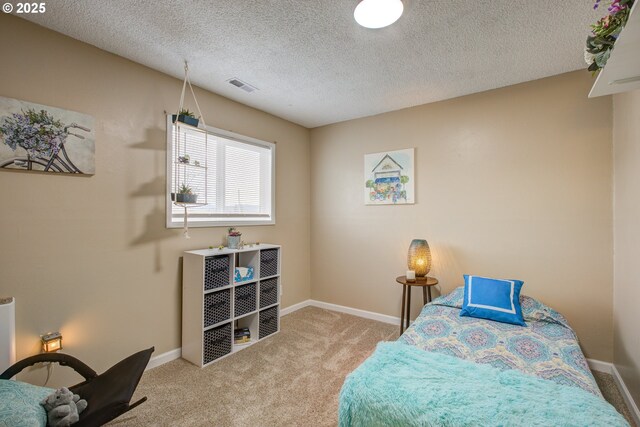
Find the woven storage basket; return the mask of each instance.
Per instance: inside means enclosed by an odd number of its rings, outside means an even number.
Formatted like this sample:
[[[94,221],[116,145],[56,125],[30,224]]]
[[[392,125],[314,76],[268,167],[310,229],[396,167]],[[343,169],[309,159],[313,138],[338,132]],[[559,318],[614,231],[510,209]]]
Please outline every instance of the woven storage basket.
[[[230,295],[231,291],[230,289],[226,289],[206,294],[204,298],[204,316],[203,327],[207,327],[221,322],[230,319],[231,313]]]
[[[256,283],[251,283],[246,285],[236,286],[235,291],[234,303],[234,307],[235,317],[240,316],[254,311],[257,309],[256,298]]]
[[[204,332],[203,360],[203,364],[206,364],[227,354],[231,353],[232,347],[231,341],[232,335],[231,323],[230,323],[208,330]]]
[[[205,258],[205,272],[204,289],[209,290],[229,285],[230,284],[229,257],[227,256],[215,256]]]
[[[260,282],[260,308],[263,308],[273,304],[277,303],[278,295],[278,278],[272,278]]]
[[[259,316],[259,338],[261,339],[270,335],[274,333],[278,330],[278,307],[276,306],[271,308],[260,311]]]
[[[278,249],[268,249],[260,251],[260,277],[267,277],[276,275],[278,272]]]

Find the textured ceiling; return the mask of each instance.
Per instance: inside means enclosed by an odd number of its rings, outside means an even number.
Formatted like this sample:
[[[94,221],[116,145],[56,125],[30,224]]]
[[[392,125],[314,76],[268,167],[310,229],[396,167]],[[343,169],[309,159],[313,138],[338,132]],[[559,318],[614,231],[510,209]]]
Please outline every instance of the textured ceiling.
[[[584,68],[582,49],[589,26],[603,11],[593,12],[591,0],[404,0],[405,12],[393,26],[377,30],[362,28],[352,19],[357,0],[164,0],[48,0],[46,14],[21,16],[39,24],[181,79],[184,59],[189,61],[193,84],[307,127],[313,127],[455,97]],[[227,83],[232,76],[258,87],[258,91],[248,93]]]

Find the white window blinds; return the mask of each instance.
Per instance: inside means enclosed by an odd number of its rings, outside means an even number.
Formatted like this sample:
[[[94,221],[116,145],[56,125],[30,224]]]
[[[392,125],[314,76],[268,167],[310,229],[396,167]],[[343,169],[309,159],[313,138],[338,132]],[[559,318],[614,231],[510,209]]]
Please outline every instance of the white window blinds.
[[[242,225],[271,224],[275,223],[274,210],[274,173],[275,145],[217,129],[209,128],[205,139],[203,131],[182,126],[178,128],[168,119],[168,179],[167,187],[174,192],[174,180],[178,180],[178,186],[186,182],[198,196],[198,202],[207,204],[188,208],[189,226]],[[168,197],[167,227],[183,227],[184,208],[170,202]],[[189,156],[189,167],[182,166],[176,157]],[[179,146],[184,152],[175,153],[176,131],[181,139]]]

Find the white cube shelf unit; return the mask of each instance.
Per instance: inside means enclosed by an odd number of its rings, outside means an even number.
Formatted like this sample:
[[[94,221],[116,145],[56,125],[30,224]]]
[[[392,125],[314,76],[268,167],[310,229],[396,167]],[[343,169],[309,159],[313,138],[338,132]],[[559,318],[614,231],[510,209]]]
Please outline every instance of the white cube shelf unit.
[[[183,266],[182,337],[182,357],[195,365],[203,367],[272,335],[280,331],[281,261],[281,249],[280,245],[260,244],[237,249],[210,249],[184,252]],[[252,279],[238,282],[234,280],[236,267],[253,267],[254,274]],[[234,332],[235,328],[249,328],[251,339],[248,343],[234,344]]]

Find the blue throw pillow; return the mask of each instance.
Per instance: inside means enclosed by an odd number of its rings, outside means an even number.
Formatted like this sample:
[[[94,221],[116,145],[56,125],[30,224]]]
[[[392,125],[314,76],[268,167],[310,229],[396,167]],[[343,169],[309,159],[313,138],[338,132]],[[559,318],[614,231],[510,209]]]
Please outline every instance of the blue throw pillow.
[[[513,280],[495,279],[469,275],[464,275],[465,283],[463,305],[459,316],[467,316],[487,319],[500,322],[526,326],[522,313],[520,302],[520,292],[524,282],[519,280]]]

